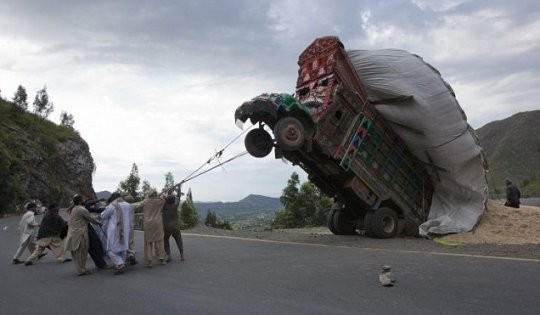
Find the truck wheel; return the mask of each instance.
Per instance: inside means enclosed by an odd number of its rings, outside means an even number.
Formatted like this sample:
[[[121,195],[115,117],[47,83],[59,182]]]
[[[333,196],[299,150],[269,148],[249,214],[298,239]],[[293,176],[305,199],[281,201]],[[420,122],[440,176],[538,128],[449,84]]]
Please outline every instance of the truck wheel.
[[[305,130],[303,124],[297,118],[293,117],[284,117],[277,122],[274,128],[274,133],[276,140],[277,144],[284,150],[292,151],[301,148],[305,140]]]
[[[369,210],[367,210],[364,216],[364,220],[363,220],[365,235],[369,237],[373,237],[372,220],[373,215],[373,211]]]
[[[337,233],[334,234],[341,235],[352,235],[356,234],[356,230],[354,224],[350,221],[346,212],[341,210],[336,210],[333,216],[333,220],[334,228],[335,229]]]
[[[272,150],[273,146],[272,138],[270,134],[262,128],[257,128],[259,129],[254,129],[248,132],[245,138],[244,142],[246,149],[250,155],[255,157],[260,158],[267,156]]]
[[[383,207],[376,210],[373,214],[371,222],[372,230],[374,236],[380,238],[390,238],[394,237],[397,233],[398,227],[398,220],[396,212],[389,208]]]
[[[333,219],[334,215],[337,210],[333,209],[334,210],[330,210],[328,216],[327,221],[327,225],[329,229],[333,234],[337,235],[338,233],[336,229],[335,228]]]

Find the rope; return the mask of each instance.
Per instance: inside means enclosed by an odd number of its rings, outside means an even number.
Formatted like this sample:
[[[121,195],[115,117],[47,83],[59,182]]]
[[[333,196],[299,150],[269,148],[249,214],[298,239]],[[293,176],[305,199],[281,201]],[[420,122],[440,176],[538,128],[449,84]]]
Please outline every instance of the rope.
[[[249,152],[245,151],[243,152],[238,154],[225,161],[218,164],[214,166],[209,169],[192,176],[183,180],[181,183],[185,183],[186,182],[202,175],[206,173],[231,161],[244,155],[248,153]]]
[[[235,137],[229,142],[220,150],[213,155],[204,163],[199,167],[187,176],[179,183],[173,186],[177,187],[181,187],[182,184],[193,179],[202,175],[235,159],[240,157],[248,153],[247,151],[242,152],[223,162],[219,161],[219,159],[223,154],[224,150],[226,149],[240,137],[254,126],[253,125],[248,128]],[[205,171],[199,172],[206,165],[211,163],[216,158],[219,162],[218,164]]]

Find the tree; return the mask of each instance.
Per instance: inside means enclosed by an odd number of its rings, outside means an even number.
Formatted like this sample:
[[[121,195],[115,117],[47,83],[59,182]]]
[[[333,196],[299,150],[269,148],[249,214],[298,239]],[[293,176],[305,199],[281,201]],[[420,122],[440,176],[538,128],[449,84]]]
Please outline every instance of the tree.
[[[293,172],[284,189],[280,198],[281,203],[284,205],[285,209],[276,212],[276,217],[273,226],[289,227],[298,227],[300,224],[300,218],[298,203],[299,189],[298,187],[300,183],[298,174],[295,172]]]
[[[294,208],[296,202],[298,198],[298,195],[299,191],[298,187],[300,183],[298,174],[294,171],[291,175],[290,179],[288,180],[287,185],[283,190],[282,194],[280,198],[281,203],[285,206],[286,209],[293,208]]]
[[[209,210],[208,209],[207,215],[205,219],[205,226],[214,227],[216,227],[215,226],[217,222],[217,218],[215,213]]]
[[[308,225],[309,226],[320,226],[326,224],[328,212],[331,207],[333,200],[325,195],[311,182],[301,184],[299,196],[299,201],[302,218],[301,222],[302,226]]]
[[[131,171],[129,175],[126,179],[126,180],[120,182],[118,187],[119,189],[127,192],[137,200],[139,200],[139,194],[138,192],[140,181],[137,164],[133,163]]]
[[[230,221],[226,220],[218,220],[216,223],[215,228],[228,230],[232,230],[232,227]]]
[[[34,113],[43,118],[47,118],[54,110],[54,104],[51,102],[49,102],[49,97],[45,86],[44,88],[38,91],[36,95],[33,103],[34,109]]]
[[[326,215],[332,203],[332,199],[326,196],[311,182],[306,182],[300,185],[298,174],[293,172],[286,186],[280,199],[285,208],[277,212],[273,224],[276,227],[291,228],[309,226],[319,226],[326,224]]]
[[[207,215],[205,219],[205,225],[211,227],[221,229],[232,230],[232,227],[230,221],[226,220],[221,220],[217,219],[216,213],[209,210],[208,209]]]
[[[150,190],[154,189],[153,188],[147,179],[143,180],[140,194],[142,198],[143,198],[149,194]]]
[[[174,182],[174,177],[173,175],[170,171],[165,174],[165,185],[163,189],[163,192],[167,192],[173,187],[175,183]]]
[[[24,111],[27,110],[28,106],[27,99],[27,94],[26,90],[23,86],[19,85],[16,91],[12,100],[16,106]]]
[[[185,229],[195,227],[198,223],[199,218],[196,210],[194,205],[192,196],[191,189],[189,189],[186,195],[186,200],[182,203],[181,208],[180,214],[181,228]]]
[[[62,111],[60,116],[61,122],[60,124],[63,126],[70,127],[68,128],[73,128],[74,120],[73,115],[66,113],[68,112]]]

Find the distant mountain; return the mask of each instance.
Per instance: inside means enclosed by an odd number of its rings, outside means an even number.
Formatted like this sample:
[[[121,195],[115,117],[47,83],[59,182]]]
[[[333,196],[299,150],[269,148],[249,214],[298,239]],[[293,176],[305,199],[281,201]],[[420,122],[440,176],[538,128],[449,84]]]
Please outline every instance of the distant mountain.
[[[236,202],[193,202],[198,213],[200,222],[204,222],[207,215],[208,211],[213,211],[220,220],[228,220],[232,225],[234,229],[245,229],[256,230],[263,229],[269,226],[274,218],[275,212],[284,208],[278,198],[264,196],[252,194]]]
[[[108,191],[101,191],[96,193],[96,198],[99,199],[108,199],[111,195],[112,193]]]
[[[484,150],[487,161],[489,165],[488,181],[490,185],[490,193],[493,195],[496,188],[500,196],[504,195],[505,190],[503,180],[508,177],[520,188],[525,195],[536,196],[540,196],[540,110],[534,111],[522,112],[505,119],[498,121],[494,121],[476,130],[480,143]]]
[[[278,198],[277,198],[251,194],[246,197],[236,202],[193,202],[196,208],[200,218],[204,218],[209,210],[215,212],[218,217],[227,217],[239,215],[242,215],[274,212],[283,208],[283,206]]]

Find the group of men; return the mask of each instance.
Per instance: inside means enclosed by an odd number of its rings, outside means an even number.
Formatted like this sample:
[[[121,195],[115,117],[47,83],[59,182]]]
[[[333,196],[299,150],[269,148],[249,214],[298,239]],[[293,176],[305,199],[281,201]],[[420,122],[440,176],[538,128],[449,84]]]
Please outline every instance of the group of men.
[[[27,210],[23,215],[19,223],[20,237],[19,246],[13,258],[13,264],[23,263],[24,261],[19,260],[25,249],[29,250],[31,254],[26,260],[25,264],[30,265],[34,263],[45,255],[44,251],[47,247],[52,251],[57,259],[61,262],[67,262],[72,260],[64,257],[65,248],[64,243],[61,237],[62,231],[65,231],[67,227],[65,220],[61,218],[58,212],[59,210],[57,204],[51,204],[47,212],[42,219],[41,226],[35,221],[35,214],[37,210],[37,205],[31,202],[26,205]],[[36,238],[35,233],[38,226],[39,228]]]
[[[167,194],[158,195],[154,189],[143,201],[130,204],[124,199],[125,195],[117,192],[113,193],[105,207],[99,207],[97,200],[85,200],[81,195],[75,195],[68,211],[70,216],[67,223],[59,214],[57,204],[52,204],[39,225],[35,219],[36,205],[32,203],[27,204],[27,211],[22,217],[20,223],[21,237],[19,247],[13,259],[14,265],[24,262],[19,259],[26,247],[32,254],[24,261],[25,265],[31,265],[45,255],[44,250],[48,247],[60,262],[66,262],[72,260],[64,257],[65,251],[70,251],[77,273],[80,277],[91,273],[86,269],[87,256],[90,255],[98,269],[114,269],[114,274],[121,274],[125,272],[126,264],[136,265],[134,247],[133,214],[135,209],[139,207],[143,208],[144,240],[144,257],[145,267],[152,267],[154,253],[161,265],[165,265],[171,258],[169,238],[173,237],[180,253],[180,259],[184,260],[183,244],[178,221],[178,211],[179,199],[171,189]],[[36,245],[34,231],[39,226]],[[106,257],[111,263],[107,262]]]

